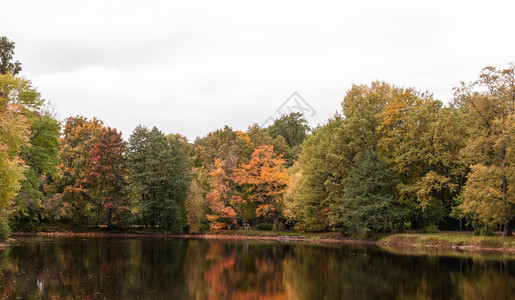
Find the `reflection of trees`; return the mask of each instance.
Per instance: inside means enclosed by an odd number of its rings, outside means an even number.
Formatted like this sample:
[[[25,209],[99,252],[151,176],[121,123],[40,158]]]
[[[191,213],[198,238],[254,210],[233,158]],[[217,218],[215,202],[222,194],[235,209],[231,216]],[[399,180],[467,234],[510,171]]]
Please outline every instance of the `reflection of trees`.
[[[298,245],[293,251],[285,256],[283,264],[283,280],[286,291],[291,299],[442,299],[455,298],[459,291],[464,289],[463,285],[469,280],[475,281],[474,273],[484,274],[486,270],[499,273],[495,268],[484,262],[469,259],[461,260],[442,256],[438,257],[393,255],[374,248],[365,249],[346,247],[336,248],[316,247],[305,245]],[[498,289],[513,287],[514,275],[507,272],[501,277],[507,277]],[[485,297],[481,298],[480,293],[464,295],[463,299],[504,299],[493,297]],[[484,277],[485,281],[479,281],[474,284],[489,286],[488,277]]]
[[[39,299],[43,298],[82,299],[110,298],[205,299],[473,299],[504,299],[515,293],[515,260],[509,258],[491,259],[479,256],[422,255],[408,255],[394,254],[372,247],[336,247],[248,241],[221,241],[154,239],[79,239],[63,238],[49,239],[43,242],[41,238],[31,238],[0,251],[0,298]]]
[[[184,268],[190,292],[194,299],[285,299],[281,278],[280,263],[282,255],[278,252],[283,248],[278,245],[247,242],[207,241],[190,240]]]
[[[515,274],[514,272],[515,262],[504,261],[503,264],[489,262],[484,264],[482,267],[474,268],[471,273],[466,276],[462,274],[455,276],[454,281],[457,282],[459,292],[463,299],[511,299],[515,293]]]
[[[145,298],[152,291],[162,291],[170,295],[184,296],[184,292],[180,289],[176,290],[177,286],[169,283],[175,280],[181,281],[183,277],[182,267],[184,250],[184,243],[179,242],[172,245],[165,240],[154,239],[150,240],[68,239],[56,239],[43,243],[33,239],[0,252],[0,272],[2,272],[0,287],[0,295],[4,295],[8,298],[19,296],[26,298],[53,298],[57,295],[61,298],[67,299],[78,298],[89,299],[104,298],[123,298],[139,296]]]

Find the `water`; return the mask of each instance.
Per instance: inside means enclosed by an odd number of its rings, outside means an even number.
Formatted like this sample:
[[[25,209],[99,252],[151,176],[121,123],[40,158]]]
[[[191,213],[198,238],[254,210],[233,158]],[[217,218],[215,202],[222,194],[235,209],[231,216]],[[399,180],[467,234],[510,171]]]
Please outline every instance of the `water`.
[[[230,299],[511,299],[515,294],[515,257],[507,255],[444,253],[401,253],[397,250],[366,246],[314,245],[295,243],[252,241],[228,241],[146,238],[123,239],[119,238],[52,238],[32,237],[19,239],[18,243],[0,251],[0,298],[12,299]]]

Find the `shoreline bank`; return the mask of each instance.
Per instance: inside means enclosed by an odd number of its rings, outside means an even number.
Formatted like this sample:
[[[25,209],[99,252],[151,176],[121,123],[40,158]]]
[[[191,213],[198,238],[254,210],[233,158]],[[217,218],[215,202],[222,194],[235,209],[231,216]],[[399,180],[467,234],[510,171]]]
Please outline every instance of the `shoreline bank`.
[[[119,232],[97,231],[78,232],[70,231],[42,232],[13,232],[12,237],[35,236],[62,237],[109,237],[132,238],[171,238],[194,239],[227,240],[244,240],[294,242],[317,244],[363,245],[373,245],[400,248],[417,248],[453,250],[472,252],[500,252],[510,254],[515,254],[515,237],[487,236],[474,236],[468,233],[411,234],[411,233],[387,235],[373,239],[344,237],[335,232],[321,233],[302,233],[288,232],[284,234],[267,231],[258,232],[254,231],[237,231],[227,232],[213,232],[198,234],[171,234],[155,232]],[[13,238],[0,243],[0,248],[6,247]]]

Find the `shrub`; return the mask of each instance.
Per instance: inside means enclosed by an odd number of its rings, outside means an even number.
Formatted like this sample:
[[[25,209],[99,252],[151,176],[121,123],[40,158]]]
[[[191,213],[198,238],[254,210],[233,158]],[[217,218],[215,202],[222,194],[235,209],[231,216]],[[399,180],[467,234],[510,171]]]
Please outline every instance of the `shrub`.
[[[474,236],[493,236],[494,234],[494,230],[489,226],[484,225],[482,226],[478,226],[475,228],[474,229]]]
[[[204,232],[209,231],[209,225],[207,224],[201,224],[200,227],[200,232]]]
[[[273,230],[276,231],[281,231],[285,229],[285,227],[283,223],[276,220],[275,222],[274,220],[273,226]]]
[[[422,231],[426,233],[437,233],[439,232],[439,228],[438,226],[434,224],[429,224],[431,225],[426,226]]]
[[[0,240],[6,240],[9,236],[11,232],[10,228],[8,224],[5,220],[1,219],[0,220]]]
[[[272,230],[273,228],[273,224],[263,223],[261,224],[256,225],[256,229],[259,230]]]

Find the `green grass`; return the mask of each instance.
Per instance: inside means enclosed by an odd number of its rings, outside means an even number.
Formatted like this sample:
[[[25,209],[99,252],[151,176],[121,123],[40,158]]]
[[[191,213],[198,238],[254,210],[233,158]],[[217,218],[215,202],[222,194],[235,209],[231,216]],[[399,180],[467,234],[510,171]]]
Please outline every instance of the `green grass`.
[[[493,248],[497,249],[510,248],[515,248],[515,238],[511,237],[493,236],[475,236],[471,233],[450,233],[440,232],[442,233],[428,234],[395,234],[389,235],[381,239],[380,242],[389,245],[399,245],[422,246],[441,246],[445,247],[462,246],[473,246],[481,248]]]

